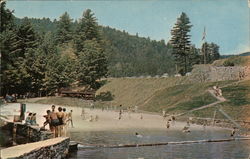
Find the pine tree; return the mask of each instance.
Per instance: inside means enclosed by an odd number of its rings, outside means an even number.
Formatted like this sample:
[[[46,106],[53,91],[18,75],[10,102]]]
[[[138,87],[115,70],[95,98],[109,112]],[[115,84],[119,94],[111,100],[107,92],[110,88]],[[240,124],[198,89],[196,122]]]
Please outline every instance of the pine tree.
[[[35,31],[33,27],[29,21],[28,18],[24,18],[24,20],[20,27],[18,28],[17,33],[18,38],[19,42],[18,46],[17,46],[20,50],[18,57],[24,57],[25,52],[29,51],[28,50],[28,49],[32,49],[37,47],[40,39],[39,39],[38,35]]]
[[[182,74],[184,74],[188,72],[188,55],[190,47],[190,35],[187,33],[189,33],[192,26],[190,23],[188,16],[184,13],[183,12],[179,18],[177,18],[177,21],[175,25],[171,31],[172,38],[171,38],[170,42],[173,48],[173,55],[175,56],[175,60],[176,64],[178,67],[178,72]]]
[[[76,78],[76,71],[75,64],[75,60],[70,57],[66,55],[61,55],[57,52],[55,53],[50,55],[47,62],[45,76],[43,83],[44,85],[44,89],[47,95],[48,94],[53,94],[59,89],[63,87],[68,87],[73,82],[75,82]]]
[[[202,59],[201,60],[203,64],[205,64],[209,63],[209,44],[206,42],[205,41],[202,45],[201,51]]]
[[[2,33],[2,32],[7,30],[8,29],[12,29],[14,26],[13,17],[14,19],[13,12],[14,11],[9,11],[11,10],[5,8],[6,6],[6,2],[1,1],[0,6],[0,13],[1,17],[0,28],[0,33]]]
[[[206,64],[211,63],[216,60],[220,58],[219,47],[217,44],[213,43],[209,43],[205,42],[206,43],[203,43],[201,51],[201,59],[202,63]]]
[[[219,59],[220,58],[219,47],[217,44],[213,43],[212,43],[208,46],[210,46],[210,63],[212,63],[214,61]]]
[[[72,40],[72,20],[67,12],[65,12],[60,18],[60,19],[57,23],[56,40],[57,44],[61,44],[69,42]]]
[[[94,40],[88,40],[84,42],[84,48],[82,52],[81,52],[79,56],[79,60],[78,77],[81,84],[87,84],[91,86],[91,88],[97,89],[96,88],[98,87],[98,83],[97,80],[104,76],[106,76],[107,72],[107,60],[104,52],[102,48],[98,42]]]
[[[88,9],[84,12],[83,13],[81,20],[80,18],[76,31],[76,36],[75,40],[76,48],[78,52],[82,51],[84,43],[83,42],[87,40],[94,40],[98,42],[99,43],[101,42],[101,38],[99,29],[96,17],[95,18],[94,13],[92,13],[90,9]]]
[[[200,58],[199,51],[196,47],[195,49],[195,45],[193,45],[190,47],[190,51],[188,59],[189,59],[189,66],[192,67],[188,69],[191,70],[193,65],[198,64],[199,64],[201,59]]]

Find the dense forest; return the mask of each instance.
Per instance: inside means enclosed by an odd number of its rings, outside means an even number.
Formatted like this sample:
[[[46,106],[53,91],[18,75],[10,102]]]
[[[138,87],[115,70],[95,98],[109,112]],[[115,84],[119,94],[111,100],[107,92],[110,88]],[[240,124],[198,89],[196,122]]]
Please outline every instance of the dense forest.
[[[63,13],[58,20],[52,21],[48,18],[39,19],[26,17],[21,19],[14,16],[13,12],[5,8],[5,2],[1,6],[1,17],[2,19],[0,37],[1,43],[0,48],[2,57],[1,60],[1,91],[2,95],[15,93],[20,94],[32,94],[35,96],[52,95],[62,87],[68,87],[74,85],[87,85],[91,88],[96,89],[101,85],[97,81],[103,77],[153,76],[167,74],[172,75],[178,73],[184,74],[191,71],[193,64],[210,63],[219,58],[219,48],[216,44],[205,43],[202,50],[195,48],[186,36],[190,30],[191,26],[186,30],[185,35],[179,37],[179,33],[184,31],[177,27],[172,30],[172,40],[166,43],[164,40],[157,41],[135,35],[131,35],[125,31],[120,31],[109,27],[100,26],[93,12],[89,9],[85,10],[79,20],[73,21],[67,12]],[[182,37],[184,37],[185,45],[174,45],[180,43]],[[184,20],[189,17],[185,15]],[[185,25],[179,24],[184,27],[185,31]],[[185,64],[182,65],[184,58]]]
[[[175,70],[174,65],[171,46],[166,44],[164,40],[160,41],[151,40],[150,38],[139,37],[138,35],[131,35],[124,31],[120,31],[113,28],[98,25],[99,29],[102,36],[106,43],[105,48],[108,54],[108,75],[112,77],[137,76],[149,76],[161,75],[165,73],[173,74]],[[56,20],[52,21],[48,18],[39,19],[33,18],[28,18],[33,27],[38,33],[43,34],[47,32],[56,33],[58,21]],[[24,19],[15,18],[15,24],[20,25],[23,23]],[[72,30],[76,30],[78,25],[78,21],[72,22]]]

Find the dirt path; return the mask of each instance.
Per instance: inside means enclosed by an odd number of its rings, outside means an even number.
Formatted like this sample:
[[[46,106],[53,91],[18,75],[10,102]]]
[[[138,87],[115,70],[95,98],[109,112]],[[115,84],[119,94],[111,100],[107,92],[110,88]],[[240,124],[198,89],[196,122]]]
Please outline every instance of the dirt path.
[[[228,99],[226,99],[222,96],[216,96],[214,90],[209,89],[208,91],[213,97],[217,99],[218,100],[214,102],[207,105],[202,106],[198,108],[195,108],[186,112],[182,113],[181,113],[175,116],[181,116],[188,113],[195,111],[200,110],[207,108],[212,107],[218,104],[226,101]]]

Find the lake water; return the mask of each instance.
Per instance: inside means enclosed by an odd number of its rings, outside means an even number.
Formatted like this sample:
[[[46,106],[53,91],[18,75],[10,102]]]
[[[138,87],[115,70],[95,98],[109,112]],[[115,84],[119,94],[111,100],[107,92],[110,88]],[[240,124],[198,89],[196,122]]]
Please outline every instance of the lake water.
[[[107,148],[87,149],[81,148],[75,153],[71,155],[71,159],[75,158],[80,159],[80,158],[93,159],[136,159],[140,158],[147,159],[211,159],[248,159],[250,152],[250,141],[244,140],[246,141],[234,141],[228,142],[208,143],[192,144],[176,145],[168,145],[162,146],[142,147],[120,148]],[[144,136],[141,138],[137,138],[134,134],[135,132],[131,131],[127,131],[95,132],[77,132],[71,133],[71,137],[73,140],[88,144],[122,144],[145,143],[152,143],[174,141],[188,141],[192,140],[215,139],[224,139],[229,138],[230,131],[226,130],[207,130],[205,131],[201,130],[193,131],[187,134],[177,130],[169,131],[155,130],[151,131],[147,130],[141,130],[140,133]]]

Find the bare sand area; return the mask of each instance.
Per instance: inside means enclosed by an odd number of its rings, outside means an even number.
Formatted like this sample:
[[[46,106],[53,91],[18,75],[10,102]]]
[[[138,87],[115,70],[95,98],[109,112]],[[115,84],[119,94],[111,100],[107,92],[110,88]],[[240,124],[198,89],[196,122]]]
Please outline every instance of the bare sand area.
[[[120,121],[119,118],[119,111],[109,110],[94,109],[84,108],[85,117],[81,116],[83,108],[79,107],[74,107],[60,106],[67,109],[66,113],[73,109],[73,123],[74,127],[72,128],[70,123],[68,131],[72,132],[85,131],[114,131],[125,130],[132,129],[130,130],[145,129],[150,129],[148,130],[157,129],[162,129],[162,130],[166,129],[166,120],[163,120],[163,117],[159,115],[145,113],[123,112]],[[46,114],[46,110],[51,109],[51,105],[45,104],[41,104],[27,103],[26,106],[26,117],[29,112],[37,113],[37,122],[41,127],[46,119],[42,116]],[[6,105],[1,108],[1,114],[7,116],[9,121],[13,121],[13,115],[20,115],[20,103],[12,103]],[[177,129],[181,130],[186,124],[185,122],[175,122],[173,127],[171,122],[171,129]],[[192,124],[190,129],[195,130],[203,129],[203,127],[199,125]],[[219,128],[213,127],[208,127],[211,129],[217,129]],[[97,115],[97,121],[94,121]],[[90,120],[92,115],[93,121]],[[60,107],[57,104],[56,107]]]

